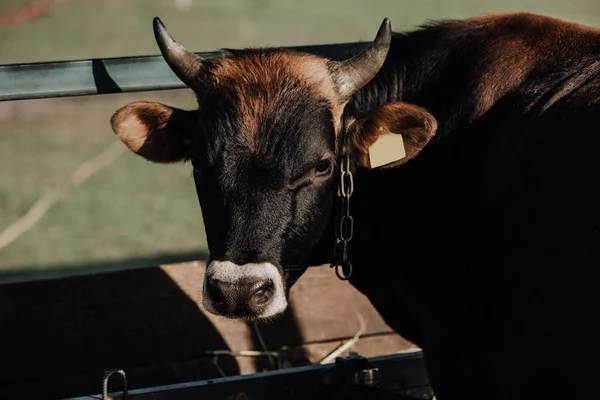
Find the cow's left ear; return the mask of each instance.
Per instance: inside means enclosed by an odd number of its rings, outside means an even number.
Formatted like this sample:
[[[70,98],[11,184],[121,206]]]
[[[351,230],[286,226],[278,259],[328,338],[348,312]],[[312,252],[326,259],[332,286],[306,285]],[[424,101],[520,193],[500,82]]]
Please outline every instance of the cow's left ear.
[[[195,111],[186,111],[155,102],[143,101],[138,101],[126,105],[115,112],[111,119],[111,123],[113,130],[129,149],[150,161],[161,163],[171,163],[185,160],[189,155],[190,136],[193,132],[196,115]]]
[[[437,127],[437,121],[427,110],[412,104],[398,102],[384,105],[367,115],[354,121],[348,130],[350,150],[360,164],[366,167],[375,168],[392,168],[403,164],[413,158],[426,146],[436,133]]]

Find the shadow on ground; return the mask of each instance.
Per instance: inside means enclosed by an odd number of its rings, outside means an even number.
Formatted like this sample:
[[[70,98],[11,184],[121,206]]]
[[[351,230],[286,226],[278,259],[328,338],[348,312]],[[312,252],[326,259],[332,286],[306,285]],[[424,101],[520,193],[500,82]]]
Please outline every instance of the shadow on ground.
[[[250,326],[250,338],[240,323],[223,323],[205,315],[198,304],[204,271],[203,263],[188,263],[165,267],[147,267],[156,263],[204,259],[207,255],[200,253],[96,263],[89,267],[74,269],[79,273],[84,270],[93,273],[56,279],[46,276],[36,281],[24,281],[26,277],[21,274],[21,282],[0,284],[0,317],[3,343],[11,345],[4,347],[0,369],[0,398],[22,399],[35,398],[56,399],[101,393],[102,375],[106,369],[120,368],[126,371],[129,389],[142,388],[241,374],[239,359],[226,353],[234,350],[230,346],[261,350],[265,348],[275,350],[288,343],[302,343],[302,335],[292,310],[275,324],[260,327],[260,334]],[[266,357],[256,357],[255,370],[277,369]],[[116,378],[111,386],[110,391],[120,390],[120,384]],[[130,265],[146,265],[147,268],[126,269]],[[213,354],[215,350],[225,351],[217,360]],[[61,272],[53,268],[52,275]],[[308,362],[302,355],[301,363]]]

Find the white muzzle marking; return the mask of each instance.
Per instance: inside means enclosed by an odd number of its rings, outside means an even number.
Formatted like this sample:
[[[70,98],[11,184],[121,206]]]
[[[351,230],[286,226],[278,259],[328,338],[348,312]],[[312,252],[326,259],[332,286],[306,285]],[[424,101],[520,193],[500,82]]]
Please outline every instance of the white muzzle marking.
[[[203,286],[203,292],[202,299],[203,307],[208,311],[214,314],[219,315],[207,293],[206,286],[208,277],[225,283],[229,283],[234,285],[238,282],[249,279],[254,280],[272,280],[274,287],[273,295],[261,315],[256,316],[256,318],[267,318],[284,311],[288,304],[285,294],[283,278],[280,272],[276,266],[270,263],[251,263],[243,265],[238,265],[229,261],[213,261],[207,266]]]

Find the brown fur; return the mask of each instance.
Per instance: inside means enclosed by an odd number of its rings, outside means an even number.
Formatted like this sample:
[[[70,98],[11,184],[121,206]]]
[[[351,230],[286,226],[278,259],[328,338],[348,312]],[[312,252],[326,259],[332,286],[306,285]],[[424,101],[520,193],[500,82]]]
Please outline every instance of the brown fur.
[[[113,130],[129,149],[151,161],[165,163],[180,161],[186,158],[188,150],[186,135],[192,129],[194,113],[177,109],[156,102],[142,101],[128,104],[117,111],[111,118],[111,123]]]
[[[243,136],[242,141],[248,148],[252,149],[261,124],[261,116],[275,112],[269,107],[278,107],[277,100],[281,94],[281,89],[284,81],[295,80],[301,88],[316,94],[320,98],[326,101],[330,110],[336,134],[339,132],[345,101],[341,101],[328,66],[328,61],[313,55],[282,49],[276,52],[265,53],[257,52],[236,52],[233,56],[225,57],[215,62],[215,67],[211,75],[211,85],[217,90],[225,85],[228,89],[235,88],[239,100],[240,114],[244,117],[243,130],[239,133]],[[260,88],[259,95],[250,88]]]
[[[505,33],[518,34],[529,40],[533,44],[541,45],[550,48],[575,50],[579,48],[583,50],[582,46],[597,44],[598,35],[600,34],[600,29],[561,19],[544,15],[527,12],[517,12],[513,13],[493,13],[470,19],[465,20],[465,23],[478,21],[485,28],[491,31],[496,30]]]
[[[476,108],[473,113],[474,118],[479,117],[491,108],[495,103],[499,99],[524,80],[527,74],[535,66],[536,60],[536,54],[530,50],[521,38],[510,38],[506,40],[498,40],[491,44],[490,53],[490,57],[495,61],[492,63],[488,63],[484,68],[473,94],[477,99],[476,103]]]
[[[509,13],[505,14],[492,14],[464,20],[446,20],[426,24],[419,30],[395,35],[385,64],[380,72],[369,85],[359,91],[351,100],[352,109],[362,112],[369,111],[375,106],[395,101],[403,100],[424,106],[440,120],[442,134],[455,128],[458,122],[471,122],[484,114],[504,96],[525,82],[533,71],[551,70],[560,75],[561,68],[568,68],[569,60],[588,60],[596,58],[600,52],[600,29],[532,13]],[[591,68],[581,73],[592,75],[595,71]],[[550,103],[558,101],[561,97],[551,98]],[[578,82],[572,82],[571,86],[576,87]]]
[[[405,163],[416,156],[434,136],[437,129],[437,122],[433,116],[421,107],[406,103],[397,102],[388,104],[379,108],[366,117],[355,121],[352,125],[349,132],[350,139],[347,150],[353,151],[356,158],[363,166],[370,167],[369,156],[369,148],[383,132],[389,131],[403,136],[406,155],[403,159],[385,166],[382,168],[391,168]]]
[[[491,14],[466,21],[466,23],[479,23],[486,37],[491,36],[495,38],[488,45],[487,57],[482,59],[483,68],[480,79],[473,94],[477,99],[477,107],[473,114],[474,119],[489,110],[493,104],[510,90],[522,82],[533,68],[545,59],[566,53],[574,54],[579,53],[585,54],[594,53],[594,49],[598,49],[600,45],[600,30],[595,28],[550,17],[531,13],[503,13]]]

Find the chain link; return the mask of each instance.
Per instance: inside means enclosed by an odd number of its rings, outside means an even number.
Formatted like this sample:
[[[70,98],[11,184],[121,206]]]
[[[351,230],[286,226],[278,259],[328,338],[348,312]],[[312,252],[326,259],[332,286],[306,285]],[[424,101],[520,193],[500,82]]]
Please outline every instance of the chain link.
[[[348,259],[348,243],[352,240],[354,233],[354,220],[350,213],[350,199],[354,190],[354,185],[353,176],[350,167],[350,159],[348,155],[343,158],[341,168],[340,180],[337,193],[341,200],[342,207],[335,224],[336,242],[334,248],[334,258],[330,267],[335,268],[335,272],[340,280],[348,280],[352,274],[352,265]]]

